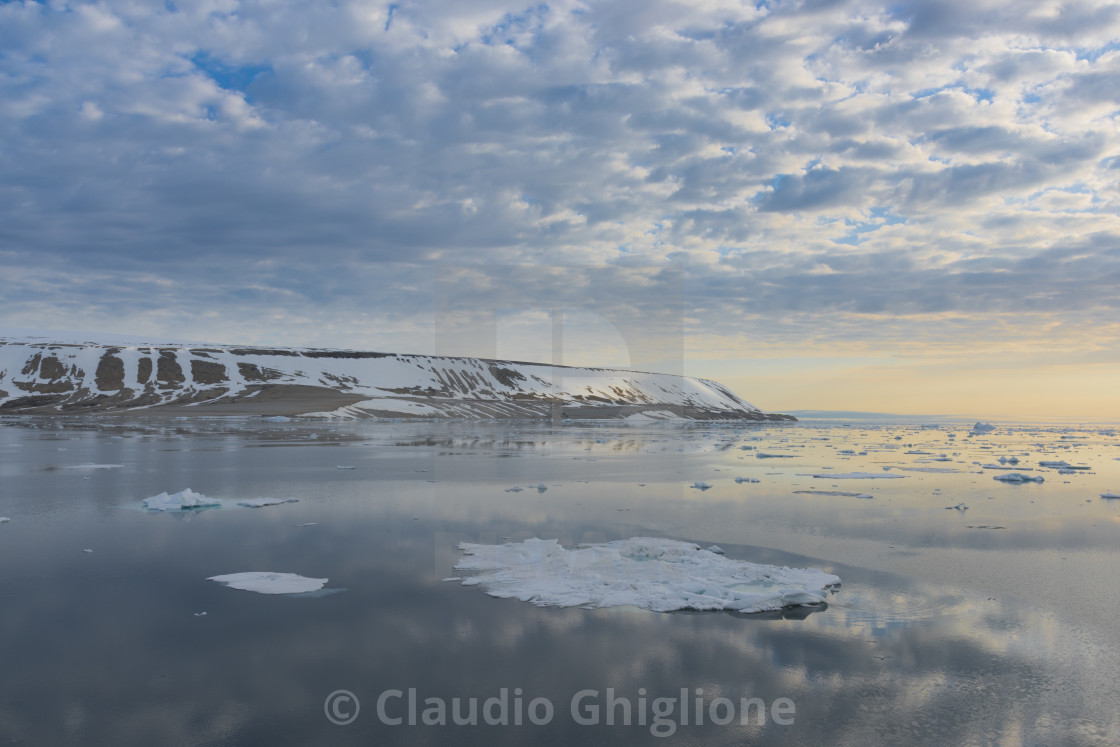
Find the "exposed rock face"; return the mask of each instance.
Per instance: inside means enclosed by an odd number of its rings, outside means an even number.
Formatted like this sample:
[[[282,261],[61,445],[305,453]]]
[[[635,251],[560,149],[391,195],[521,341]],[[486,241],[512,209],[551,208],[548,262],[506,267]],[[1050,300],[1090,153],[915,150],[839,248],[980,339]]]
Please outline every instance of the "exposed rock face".
[[[120,351],[114,349],[106,352],[100,359],[95,375],[95,381],[99,389],[108,391],[122,389],[124,385],[124,362],[114,354]]]
[[[53,344],[0,338],[0,412],[174,412],[178,414],[313,414],[330,417],[589,418],[653,417],[658,419],[793,420],[790,416],[764,413],[714,381],[662,374],[477,359],[334,350],[156,346],[112,346],[95,344]]]

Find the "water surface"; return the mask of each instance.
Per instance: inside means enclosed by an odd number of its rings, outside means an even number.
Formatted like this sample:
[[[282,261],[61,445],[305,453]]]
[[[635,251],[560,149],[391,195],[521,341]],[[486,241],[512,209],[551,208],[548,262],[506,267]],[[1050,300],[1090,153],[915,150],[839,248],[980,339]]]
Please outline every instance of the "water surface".
[[[645,744],[661,734],[672,744],[928,743],[933,744],[1114,744],[1120,742],[1120,639],[1115,622],[1120,502],[1099,495],[1120,490],[1120,436],[1100,427],[1013,425],[975,436],[963,426],[845,424],[596,426],[466,422],[318,424],[227,419],[110,421],[16,417],[0,422],[0,539],[0,741],[30,744]],[[449,582],[459,542],[515,542],[536,535],[571,544],[656,535],[722,546],[730,557],[835,572],[844,583],[827,605],[767,615],[541,608]],[[268,596],[223,587],[207,577],[245,571],[279,571],[329,579],[325,596]],[[142,511],[142,498],[188,488],[224,500],[223,508],[168,514]],[[450,705],[478,705],[477,726],[420,724],[425,699]],[[323,702],[343,689],[361,705],[352,723],[336,726]],[[1000,456],[1045,482],[1011,485],[993,480]],[[237,499],[295,497],[299,502],[257,509],[234,508]],[[1043,459],[1091,467],[1068,475],[1038,465]],[[835,479],[829,473],[899,474],[901,479]],[[552,706],[547,724],[531,724],[528,705]],[[504,689],[506,726],[485,724],[485,702],[497,718]],[[416,692],[418,724],[408,725],[408,690]],[[652,702],[675,706],[655,724]],[[353,701],[342,700],[334,715],[353,716]],[[607,725],[607,689],[617,702]],[[742,699],[753,703],[741,724]]]

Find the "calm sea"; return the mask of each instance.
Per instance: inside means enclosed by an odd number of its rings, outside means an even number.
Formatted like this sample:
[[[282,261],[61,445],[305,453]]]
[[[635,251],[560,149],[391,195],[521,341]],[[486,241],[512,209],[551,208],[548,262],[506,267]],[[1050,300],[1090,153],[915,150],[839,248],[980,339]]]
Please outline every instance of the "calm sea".
[[[1120,744],[1120,627],[1116,623],[1120,553],[1120,501],[1100,496],[1120,492],[1120,435],[1104,427],[999,424],[991,433],[974,434],[964,425],[841,423],[750,426],[419,422],[333,424],[224,419],[106,420],[10,418],[0,422],[0,526],[0,743],[59,745],[705,744]],[[635,536],[665,537],[721,546],[731,558],[824,570],[843,578],[827,605],[762,615],[538,607],[451,581],[459,542],[495,543],[543,537],[574,546]],[[317,595],[266,595],[224,587],[208,577],[248,571],[288,572],[329,581]],[[222,500],[221,508],[168,513],[145,512],[142,499],[187,488]],[[236,507],[237,500],[294,497],[298,502],[255,509]],[[992,479],[1012,471],[1045,481],[1014,484]],[[1059,471],[1041,461],[1088,468]]]

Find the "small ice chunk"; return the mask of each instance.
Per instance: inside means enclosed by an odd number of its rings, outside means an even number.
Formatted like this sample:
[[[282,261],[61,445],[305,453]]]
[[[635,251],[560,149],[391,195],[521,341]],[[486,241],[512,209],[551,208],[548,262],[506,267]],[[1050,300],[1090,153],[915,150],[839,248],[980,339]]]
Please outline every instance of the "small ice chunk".
[[[995,430],[995,426],[990,423],[977,422],[973,425],[972,430],[973,433],[985,433],[990,432]]]
[[[216,507],[221,505],[221,500],[211,498],[187,488],[180,492],[173,494],[163,493],[144,499],[143,504],[149,511],[177,511],[210,507]]]
[[[865,493],[834,490],[795,490],[794,494],[810,494],[830,496],[853,497],[863,499],[874,499],[873,495]]]
[[[727,610],[748,613],[782,609],[791,606],[821,604],[840,582],[840,578],[813,568],[795,569],[731,559],[687,542],[654,538],[638,537],[568,549],[553,539],[532,538],[520,543],[489,545],[461,543],[458,548],[465,554],[454,569],[478,573],[464,579],[463,585],[480,585],[491,597],[520,599],[541,607],[552,606],[594,608],[629,606],[664,612],[679,610]]]
[[[755,457],[761,459],[772,458],[795,458],[799,455],[785,454],[779,454],[758,452]]]
[[[82,549],[83,554],[84,553],[90,554],[93,553],[93,550],[89,548],[86,548]]]
[[[0,517],[0,524],[10,522],[10,518],[8,517]]]
[[[282,594],[303,593],[316,591],[322,588],[328,580],[327,578],[318,579],[305,577],[291,573],[263,572],[243,572],[216,576],[206,579],[226,585],[232,588],[266,594]]]
[[[1120,499],[1120,492],[1105,492],[1100,495],[1101,498],[1108,499]]]
[[[505,492],[517,493],[523,491],[523,488],[519,486],[515,486],[510,488],[505,489]]]
[[[352,465],[336,465],[336,469],[345,470],[351,470],[356,469],[356,467]]]
[[[201,611],[203,612],[192,613],[197,617],[206,616],[207,612],[206,611]]]
[[[739,484],[746,483],[759,483],[759,480],[756,478],[740,477],[736,477],[734,481]]]
[[[696,481],[689,487],[703,491],[710,489],[712,485],[706,482],[701,481]]]
[[[298,502],[297,498],[278,498],[267,497],[263,498],[256,498],[239,501],[236,505],[253,508],[258,508],[267,506]]]
[[[1063,460],[1040,460],[1038,466],[1055,469],[1062,469],[1072,466]]]
[[[547,491],[547,486],[542,483],[541,483],[536,486],[537,493],[543,493]]]
[[[897,479],[904,478],[904,475],[899,475],[883,473],[853,472],[848,473],[827,473],[811,474],[812,477],[820,479]]]
[[[962,512],[970,508],[962,502],[954,506],[944,507],[948,510],[957,510]]]
[[[994,476],[993,479],[1004,482],[1019,484],[1026,482],[1031,482],[1040,483],[1044,482],[1043,476],[1030,476],[1015,472],[1004,474]]]
[[[713,544],[706,548],[707,551],[720,555],[724,555],[725,551],[717,545]]]

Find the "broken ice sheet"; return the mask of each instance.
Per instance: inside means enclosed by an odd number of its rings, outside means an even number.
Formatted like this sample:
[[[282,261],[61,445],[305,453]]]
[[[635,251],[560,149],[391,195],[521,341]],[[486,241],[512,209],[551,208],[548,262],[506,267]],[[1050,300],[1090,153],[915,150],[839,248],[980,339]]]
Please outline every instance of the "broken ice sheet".
[[[319,591],[329,579],[325,578],[320,579],[304,577],[294,573],[262,572],[244,572],[210,577],[206,579],[226,585],[232,588],[266,594],[297,594]]]
[[[596,608],[628,605],[653,611],[696,610],[726,610],[747,613],[778,610],[790,606],[821,604],[841,578],[815,569],[794,569],[731,559],[688,542],[664,539],[639,537],[566,549],[554,539],[534,539],[500,545],[459,544],[464,555],[454,570],[478,573],[463,580],[463,585],[480,585],[491,597],[514,598],[542,607],[550,606]]]

